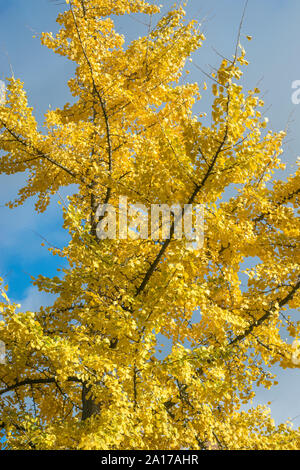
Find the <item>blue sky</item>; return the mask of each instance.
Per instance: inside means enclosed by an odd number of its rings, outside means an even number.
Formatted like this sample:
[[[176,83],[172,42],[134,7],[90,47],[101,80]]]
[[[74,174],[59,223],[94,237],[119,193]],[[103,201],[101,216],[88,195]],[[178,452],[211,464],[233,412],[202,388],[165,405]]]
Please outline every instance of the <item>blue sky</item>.
[[[300,152],[300,105],[294,105],[291,100],[291,85],[294,80],[300,80],[300,0],[249,0],[241,40],[247,51],[247,57],[250,63],[243,81],[246,88],[252,88],[258,84],[264,96],[270,128],[274,130],[282,130],[289,122],[287,143],[282,158],[288,165],[288,173],[293,170],[294,163]],[[63,0],[0,0],[0,79],[4,80],[13,73],[25,83],[30,105],[34,107],[39,123],[50,104],[53,109],[71,100],[66,81],[72,76],[74,65],[41,45],[38,39],[33,37],[43,31],[57,31],[55,19],[63,7]],[[33,209],[34,200],[27,201],[25,205],[12,211],[3,206],[7,201],[15,197],[24,180],[24,174],[12,176],[0,175],[0,218],[1,222],[0,239],[0,275],[9,283],[9,296],[15,301],[22,302],[24,308],[33,310],[51,301],[51,295],[40,293],[30,285],[30,275],[54,275],[62,262],[61,258],[53,257],[41,243],[43,237],[55,246],[62,246],[68,238],[62,229],[62,221],[56,197],[52,202],[49,210],[43,214],[36,214]],[[245,0],[190,0],[186,8],[188,18],[197,18],[203,25],[203,31],[207,39],[200,51],[195,54],[193,61],[209,73],[211,66],[218,66],[220,59],[214,50],[229,58],[233,53],[239,24]],[[296,426],[300,425],[300,403],[298,399],[300,386],[300,369],[278,371],[279,385],[268,391],[259,389],[254,403],[272,402],[271,408],[277,423],[292,417]],[[145,27],[135,17],[118,20],[118,28],[129,41],[145,32]],[[189,81],[208,81],[195,66],[191,64]],[[199,105],[201,110],[209,112],[209,99],[203,98]],[[175,1],[160,0],[165,7],[171,6]],[[249,34],[253,36],[253,41],[249,43],[244,37]]]

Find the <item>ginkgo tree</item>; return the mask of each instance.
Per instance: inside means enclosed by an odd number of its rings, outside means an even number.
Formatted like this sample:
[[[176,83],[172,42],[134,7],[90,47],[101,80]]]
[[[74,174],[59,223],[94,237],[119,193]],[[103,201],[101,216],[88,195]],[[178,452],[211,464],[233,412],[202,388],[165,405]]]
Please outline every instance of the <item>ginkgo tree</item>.
[[[284,167],[280,159],[285,133],[268,130],[259,89],[244,91],[239,81],[247,61],[241,43],[231,59],[223,59],[218,70],[210,76],[213,98],[210,125],[203,113],[195,113],[194,106],[208,90],[206,84],[188,83],[183,78],[185,63],[205,39],[197,21],[186,21],[183,6],[175,6],[161,18],[159,7],[141,0],[69,0],[63,13],[58,16],[59,34],[44,33],[41,38],[43,45],[76,63],[76,73],[68,84],[74,100],[60,109],[47,111],[42,129],[38,124],[30,107],[21,81],[14,77],[7,79],[6,101],[0,105],[0,124],[1,172],[8,175],[23,171],[27,178],[11,208],[35,196],[37,212],[46,211],[50,200],[61,188],[76,184],[76,191],[62,208],[65,228],[71,238],[66,247],[51,249],[54,255],[64,258],[67,266],[54,278],[39,276],[32,282],[38,289],[57,295],[53,305],[26,312],[8,299],[4,286],[2,290],[0,338],[6,345],[6,362],[0,365],[0,425],[5,438],[4,447],[12,449],[300,449],[300,432],[287,424],[275,425],[266,406],[251,407],[255,386],[271,387],[275,380],[268,367],[275,364],[288,368],[299,367],[292,344],[299,334],[300,324],[290,318],[287,310],[298,308],[300,299],[299,228],[298,218],[300,178],[299,168],[288,178],[276,181],[274,172]],[[130,237],[99,239],[99,204],[109,204],[119,210],[119,196],[149,208],[153,204],[202,204],[205,211],[204,246],[187,247],[186,240],[174,238],[174,218],[168,238],[158,240]],[[146,35],[126,44],[124,36],[118,33],[114,20],[117,15],[144,13],[155,25]],[[173,345],[161,356],[158,333],[168,338]],[[223,194],[231,184],[238,188],[229,199]],[[241,283],[241,273],[248,275],[247,285]],[[291,341],[283,340],[283,329],[288,331]],[[243,263],[247,258],[249,267],[245,270]]]

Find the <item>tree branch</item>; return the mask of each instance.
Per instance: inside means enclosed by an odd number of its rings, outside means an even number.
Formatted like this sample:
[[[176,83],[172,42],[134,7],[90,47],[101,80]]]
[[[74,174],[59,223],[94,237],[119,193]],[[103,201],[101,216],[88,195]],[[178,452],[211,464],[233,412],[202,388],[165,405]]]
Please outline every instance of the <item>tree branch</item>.
[[[265,314],[261,316],[258,320],[251,324],[243,333],[239,335],[230,342],[229,345],[234,345],[244,340],[247,336],[251,334],[254,329],[259,326],[269,318],[274,311],[274,306],[271,306],[265,313]],[[288,294],[282,299],[278,303],[280,308],[281,308],[285,305],[291,300],[292,300],[294,296],[300,287],[300,278],[299,280]]]
[[[12,391],[20,387],[28,385],[47,384],[56,383],[57,381],[54,377],[52,378],[47,378],[27,379],[22,380],[24,381],[16,382],[15,384],[8,386],[0,391],[0,395],[2,395],[10,391]],[[70,377],[66,380],[69,382],[74,382],[81,383],[81,380],[76,377]]]

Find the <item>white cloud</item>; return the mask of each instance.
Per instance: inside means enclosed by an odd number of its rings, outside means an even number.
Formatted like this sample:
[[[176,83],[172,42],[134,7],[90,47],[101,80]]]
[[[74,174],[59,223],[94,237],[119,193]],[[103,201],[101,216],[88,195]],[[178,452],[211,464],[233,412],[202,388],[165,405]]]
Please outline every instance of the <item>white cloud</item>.
[[[20,311],[37,311],[42,306],[50,306],[54,301],[56,297],[54,294],[39,291],[36,286],[30,286],[26,291],[24,297],[20,300],[14,301],[18,304],[21,304]]]

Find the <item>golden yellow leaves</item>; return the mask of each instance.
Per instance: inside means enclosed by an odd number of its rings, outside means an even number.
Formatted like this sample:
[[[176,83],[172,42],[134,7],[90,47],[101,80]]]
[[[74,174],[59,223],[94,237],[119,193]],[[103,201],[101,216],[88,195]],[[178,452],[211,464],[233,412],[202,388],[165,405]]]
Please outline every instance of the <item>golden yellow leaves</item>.
[[[248,64],[243,46],[233,61],[223,60],[217,72],[212,75],[212,124],[204,127],[204,113],[193,115],[193,104],[201,98],[197,84],[182,85],[179,81],[185,63],[205,39],[194,22],[184,23],[184,9],[175,7],[159,21],[153,31],[125,46],[124,38],[115,31],[112,15],[137,12],[154,13],[159,9],[142,1],[72,0],[71,7],[57,19],[62,27],[57,35],[45,34],[41,40],[46,46],[76,62],[78,70],[68,83],[75,102],[47,112],[43,132],[38,131],[21,82],[10,81],[7,102],[0,109],[3,130],[0,146],[7,154],[1,160],[1,172],[30,171],[30,182],[21,192],[20,204],[29,196],[40,195],[37,209],[45,209],[50,195],[75,181],[79,187],[64,209],[64,228],[69,231],[70,241],[62,250],[52,250],[67,260],[69,267],[61,270],[61,278],[38,277],[34,282],[41,290],[57,294],[53,305],[37,312],[18,313],[4,292],[3,315],[0,332],[6,339],[11,363],[4,365],[9,385],[23,378],[42,376],[53,381],[48,384],[32,384],[12,393],[13,407],[31,399],[29,392],[33,391],[39,422],[31,414],[14,418],[4,406],[3,416],[11,423],[15,421],[25,423],[26,432],[39,448],[175,448],[205,446],[222,448],[293,447],[299,436],[285,427],[277,428],[261,407],[242,414],[239,407],[253,398],[255,383],[269,388],[275,380],[263,368],[278,361],[283,367],[291,367],[292,352],[280,336],[282,309],[300,305],[296,290],[299,268],[295,253],[299,228],[294,209],[299,205],[299,173],[270,190],[267,185],[279,163],[284,133],[264,132],[268,124],[259,109],[263,104],[257,88],[246,93],[238,82],[242,74],[240,66]],[[159,240],[97,240],[94,234],[97,206],[105,201],[115,206],[120,195],[150,207],[152,203],[187,203],[194,194],[195,203],[206,203],[205,241],[203,250],[185,250],[182,241],[172,240],[165,251]],[[101,404],[101,412],[80,423],[85,405],[83,394],[95,404]],[[172,352],[157,342],[156,333],[163,334],[172,344]],[[9,438],[9,445],[16,448],[25,445],[21,437]],[[289,335],[299,337],[299,327],[289,320]],[[232,195],[226,199],[226,190],[233,187]],[[251,266],[247,272],[243,265],[245,259]]]

